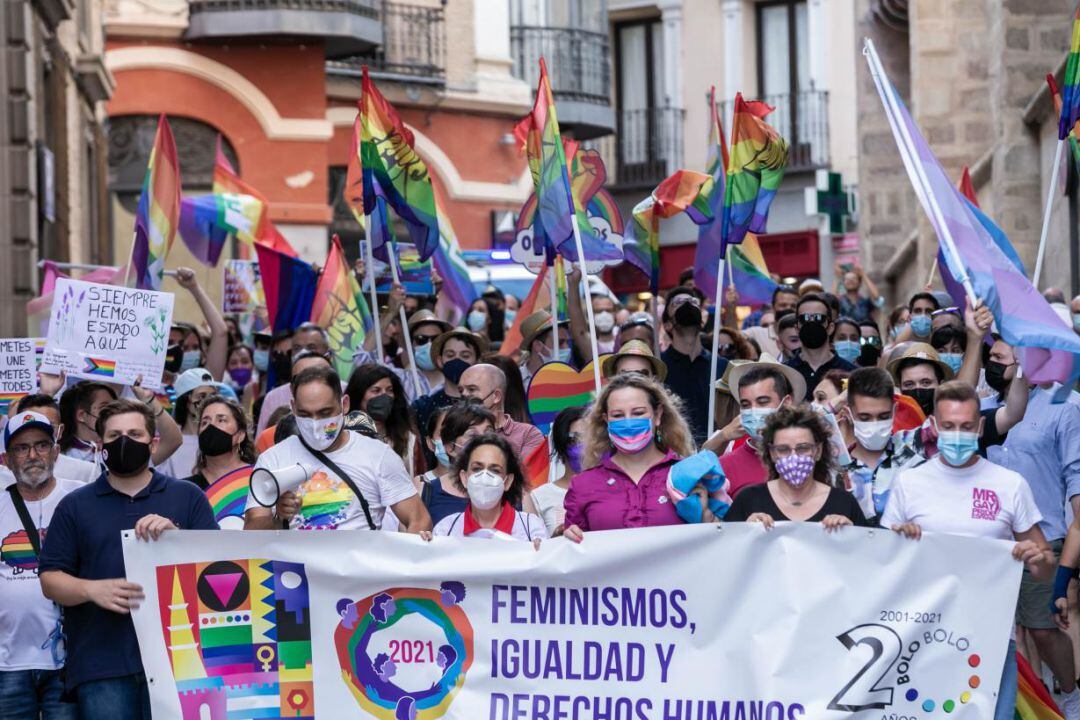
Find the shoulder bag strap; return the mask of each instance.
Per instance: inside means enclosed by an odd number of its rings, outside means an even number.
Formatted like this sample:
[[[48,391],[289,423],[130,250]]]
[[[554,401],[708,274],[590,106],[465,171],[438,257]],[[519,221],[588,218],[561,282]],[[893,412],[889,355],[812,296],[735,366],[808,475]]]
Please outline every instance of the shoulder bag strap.
[[[14,483],[7,487],[7,491],[10,495],[13,504],[19,517],[34,552],[36,558],[40,558],[41,549],[40,544],[40,536],[38,530],[35,526],[25,502],[18,490],[17,483]]]
[[[305,449],[317,459],[329,468],[349,486],[351,490],[358,499],[370,530],[375,531],[379,529],[375,524],[373,520],[368,502],[353,479],[323,453],[309,446],[299,434],[296,436]]]

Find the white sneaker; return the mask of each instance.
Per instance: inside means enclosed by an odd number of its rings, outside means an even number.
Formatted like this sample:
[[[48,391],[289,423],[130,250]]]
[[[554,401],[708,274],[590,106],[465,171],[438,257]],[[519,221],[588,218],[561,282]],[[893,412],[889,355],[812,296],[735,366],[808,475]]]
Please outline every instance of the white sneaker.
[[[1063,713],[1065,720],[1080,720],[1080,689],[1075,688],[1071,693],[1060,695],[1059,705]]]

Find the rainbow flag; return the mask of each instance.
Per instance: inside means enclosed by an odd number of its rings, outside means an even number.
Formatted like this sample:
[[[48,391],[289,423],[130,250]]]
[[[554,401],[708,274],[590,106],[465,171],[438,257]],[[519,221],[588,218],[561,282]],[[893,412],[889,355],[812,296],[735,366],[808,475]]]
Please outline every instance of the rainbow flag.
[[[710,89],[708,99],[710,120],[709,143],[709,151],[707,163],[707,173],[713,178],[714,190],[710,198],[710,207],[714,220],[699,227],[698,243],[695,251],[694,272],[695,286],[701,290],[715,303],[719,302],[715,296],[717,285],[717,275],[720,259],[726,255],[726,248],[722,239],[723,216],[723,206],[725,199],[726,171],[729,161],[729,156],[715,95],[715,86]]]
[[[591,365],[580,372],[567,364],[548,364],[543,372],[535,375],[530,382],[527,393],[527,408],[532,424],[539,428],[545,436],[549,433],[551,426],[559,412],[568,407],[582,407],[590,404],[596,394]]]
[[[574,230],[575,220],[587,260],[615,260],[623,257],[618,249],[595,233],[582,205],[573,194],[567,149],[561,136],[545,62],[541,57],[540,62],[541,71],[533,110],[515,126],[514,134],[524,147],[533,181],[538,205],[534,222],[534,237],[545,237],[558,252],[574,262],[578,261]],[[576,143],[568,156],[576,157]]]
[[[406,127],[396,111],[378,91],[370,79],[367,66],[362,67],[362,97],[359,103],[359,124],[360,134],[359,151],[363,188],[363,207],[367,213],[373,212],[377,197],[383,197],[387,203],[407,225],[411,240],[420,254],[421,260],[427,260],[435,251],[439,244],[439,234],[436,201],[431,178],[426,165],[414,149],[414,136]]]
[[[116,361],[102,358],[88,358],[85,358],[84,374],[90,375],[98,377],[111,378],[115,377],[116,367]]]
[[[248,243],[256,242],[256,234],[260,227],[266,210],[265,203],[254,196],[229,193],[217,193],[184,198],[182,199],[179,229],[181,238],[195,257],[208,266],[216,266],[225,245],[231,236]]]
[[[770,205],[777,192],[788,161],[788,145],[775,129],[764,122],[764,118],[774,110],[769,105],[756,101],[746,102],[740,93],[736,95],[732,129],[731,154],[727,168],[721,241],[726,246],[740,243],[748,232],[765,233]]]
[[[527,486],[531,490],[546,484],[549,480],[550,470],[550,447],[546,436],[542,443],[531,451],[524,460],[522,469],[526,477]]]
[[[1077,122],[1068,132],[1067,139],[1072,157],[1078,171],[1080,173],[1080,143],[1077,138],[1078,126],[1080,126],[1080,122]],[[1053,74],[1048,74],[1046,79],[1050,89],[1056,110],[1061,113],[1063,109],[1063,101]]]
[[[248,465],[236,469],[224,475],[206,489],[205,493],[214,513],[215,520],[220,524],[227,518],[238,518],[242,521],[250,484],[250,476],[255,466]]]
[[[459,244],[451,223],[439,202],[436,206],[440,236],[439,246],[432,257],[434,267],[443,281],[441,298],[464,314],[478,297],[476,290],[470,279],[468,268],[462,256]]]
[[[542,292],[546,287],[546,281],[550,267],[545,264],[540,266],[540,271],[529,292],[526,297],[521,303],[514,322],[506,333],[498,354],[505,355],[510,355],[520,349],[527,352],[528,348],[520,348],[524,338],[520,327],[524,319],[538,310],[543,308]]]
[[[1059,119],[1059,140],[1064,140],[1075,127],[1080,119],[1080,8],[1078,8],[1073,24],[1071,37],[1070,48],[1063,79],[1064,85],[1064,96]]]
[[[345,256],[339,237],[335,234],[311,306],[310,320],[326,328],[335,369],[344,378],[350,376],[353,366],[353,351],[364,343],[366,335],[364,316],[359,304],[363,299],[362,292]]]
[[[132,251],[132,261],[136,276],[136,288],[158,290],[161,285],[166,257],[170,250],[178,228],[181,203],[181,188],[180,169],[172,133],[166,117],[163,113],[160,117],[153,147],[149,159],[135,218],[135,234]]]
[[[650,281],[650,291],[655,295],[659,289],[659,222],[661,218],[669,218],[684,212],[694,223],[701,225],[714,219],[709,205],[714,186],[713,178],[707,174],[686,170],[678,170],[659,184],[649,196],[635,206],[632,214],[633,220],[624,242],[623,250],[626,260],[648,277]]]
[[[26,393],[19,393],[0,393],[0,414],[7,415],[11,406],[17,404],[20,399],[26,396]]]
[[[770,303],[777,284],[770,275],[758,241],[754,234],[748,233],[742,243],[731,247],[727,259],[730,269],[732,286],[738,291],[740,304],[758,306]],[[724,288],[728,286],[729,278],[724,277]]]
[[[228,194],[251,197],[262,204],[264,211],[256,224],[254,232],[254,241],[267,245],[277,251],[292,257],[297,257],[297,252],[275,227],[270,219],[269,203],[266,197],[252,186],[241,179],[224,153],[220,134],[217,141],[212,188],[212,193],[217,195]],[[237,236],[243,241],[247,238]]]
[[[318,274],[311,265],[297,258],[289,256],[262,243],[255,243],[269,319],[273,332],[291,330],[310,319],[312,306],[319,279]]]
[[[1015,656],[1018,667],[1018,688],[1015,712],[1015,720],[1064,720],[1061,712],[1044,686],[1024,657],[1018,651]]]

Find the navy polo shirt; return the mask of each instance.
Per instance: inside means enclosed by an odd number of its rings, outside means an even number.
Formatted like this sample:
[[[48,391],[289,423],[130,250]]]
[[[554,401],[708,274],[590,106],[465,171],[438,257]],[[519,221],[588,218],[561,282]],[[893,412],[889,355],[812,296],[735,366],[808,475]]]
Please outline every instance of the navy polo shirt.
[[[683,402],[686,418],[696,445],[700,445],[709,437],[708,418],[709,398],[714,389],[709,377],[711,365],[711,353],[705,349],[693,359],[669,346],[660,356],[667,368],[665,384],[671,392],[680,397]],[[717,359],[717,374],[715,379],[721,379],[729,361],[722,357]]]
[[[39,572],[58,570],[80,579],[93,580],[124,578],[125,573],[120,532],[133,529],[139,518],[155,513],[169,519],[182,529],[218,529],[210,504],[203,493],[192,483],[175,479],[154,471],[150,484],[133,497],[119,493],[108,483],[106,474],[64,497],[57,506],[42,549]],[[143,673],[138,643],[130,615],[110,612],[91,602],[64,608],[64,623],[67,639],[66,683],[69,690],[86,682]]]

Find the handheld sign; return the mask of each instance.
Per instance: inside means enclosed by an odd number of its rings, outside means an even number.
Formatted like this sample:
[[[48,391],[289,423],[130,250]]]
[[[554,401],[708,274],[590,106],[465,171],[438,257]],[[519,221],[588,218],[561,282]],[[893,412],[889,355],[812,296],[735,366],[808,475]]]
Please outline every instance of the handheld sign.
[[[174,297],[172,293],[141,290],[83,282],[64,278],[57,280],[51,312],[43,365],[65,371],[69,377],[125,384],[132,384],[141,374],[145,388],[159,389],[172,319]]]
[[[37,377],[37,362],[34,338],[9,338],[0,340],[0,411],[6,412],[9,405],[25,395],[36,392],[38,386]]]

